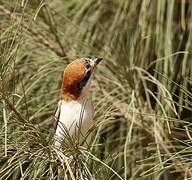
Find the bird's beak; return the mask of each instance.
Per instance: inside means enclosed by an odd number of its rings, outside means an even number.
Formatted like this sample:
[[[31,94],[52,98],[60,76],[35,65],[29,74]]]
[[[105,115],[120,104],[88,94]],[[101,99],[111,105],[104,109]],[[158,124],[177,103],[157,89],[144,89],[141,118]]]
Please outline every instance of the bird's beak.
[[[96,58],[92,60],[94,61],[94,66],[95,67],[101,62],[103,58]]]

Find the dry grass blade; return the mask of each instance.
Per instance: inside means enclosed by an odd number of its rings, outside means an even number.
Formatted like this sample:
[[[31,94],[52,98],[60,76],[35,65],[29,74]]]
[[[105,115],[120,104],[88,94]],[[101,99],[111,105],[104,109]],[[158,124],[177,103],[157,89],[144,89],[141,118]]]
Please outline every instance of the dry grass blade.
[[[167,1],[159,0],[140,0],[136,1],[124,0],[97,1],[79,0],[63,1],[59,0],[51,1],[14,1],[6,0],[1,0],[0,7],[0,138],[0,176],[4,179],[57,179],[57,166],[63,163],[63,168],[69,179],[84,178],[101,180],[106,179],[140,179],[144,180],[155,179],[161,180],[174,179],[191,179],[192,175],[191,151],[192,117],[192,66],[191,55],[192,43],[192,2],[185,0],[171,0]],[[55,152],[52,146],[54,130],[53,125],[54,110],[58,100],[61,77],[65,65],[70,61],[70,57],[87,57],[89,56],[105,58],[96,71],[96,77],[91,87],[91,91],[95,108],[94,125],[82,142],[75,143],[74,139],[70,139],[72,146],[70,151]],[[87,150],[81,147],[89,133],[93,133],[91,145]],[[72,155],[76,166],[74,171],[74,165],[70,160],[66,160],[66,155]]]

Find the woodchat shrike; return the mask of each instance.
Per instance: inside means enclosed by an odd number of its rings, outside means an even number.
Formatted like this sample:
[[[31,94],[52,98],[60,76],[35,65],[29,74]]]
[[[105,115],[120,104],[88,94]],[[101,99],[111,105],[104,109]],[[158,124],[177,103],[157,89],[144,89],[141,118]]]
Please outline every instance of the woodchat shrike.
[[[89,89],[91,80],[94,73],[97,65],[101,62],[102,58],[81,58],[73,61],[65,68],[64,73],[61,89],[60,95],[60,99],[55,113],[55,128],[54,141],[53,145],[55,149],[60,150],[67,148],[74,142],[78,142],[81,145],[89,142],[89,132],[93,124],[93,118],[94,112],[90,94]]]

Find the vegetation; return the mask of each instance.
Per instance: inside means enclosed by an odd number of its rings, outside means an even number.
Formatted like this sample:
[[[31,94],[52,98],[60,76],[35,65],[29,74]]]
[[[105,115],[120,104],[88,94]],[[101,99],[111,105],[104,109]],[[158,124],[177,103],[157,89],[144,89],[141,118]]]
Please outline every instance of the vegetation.
[[[146,180],[172,180],[192,179],[192,163],[191,159],[192,151],[192,95],[191,91],[192,83],[192,3],[187,0],[139,0],[135,1],[127,0],[99,0],[95,1],[87,0],[53,0],[35,0],[31,1],[23,0],[12,1],[8,0],[0,0],[0,149],[0,179],[56,179],[57,173],[57,166],[62,159],[62,155],[73,154],[76,158],[76,168],[78,173],[74,175],[69,161],[65,159],[64,163],[71,179],[96,179],[107,180],[114,179],[135,180],[139,179]],[[78,146],[73,149],[58,156],[51,147],[53,134],[54,110],[57,104],[63,69],[73,58],[86,56],[103,57],[104,60],[98,69],[91,88],[95,108],[94,129],[91,146],[88,150]]]

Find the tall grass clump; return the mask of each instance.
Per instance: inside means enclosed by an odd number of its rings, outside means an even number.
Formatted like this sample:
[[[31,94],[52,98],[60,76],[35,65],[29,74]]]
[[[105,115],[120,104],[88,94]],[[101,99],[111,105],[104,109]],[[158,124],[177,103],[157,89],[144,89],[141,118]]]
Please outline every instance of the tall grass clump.
[[[192,95],[191,91],[192,85],[192,2],[185,0],[140,0],[136,1],[126,0],[105,0],[101,1],[79,0],[64,1],[60,0],[35,0],[31,1],[19,0],[15,1],[1,0],[0,5],[0,151],[0,179],[56,179],[58,166],[62,163],[71,179],[99,179],[104,180],[115,179],[133,180],[140,179],[144,180],[191,179],[192,175],[191,147],[192,135]],[[92,142],[91,146],[87,149],[78,146],[71,152],[76,158],[76,174],[69,160],[65,158],[66,153],[56,154],[52,147],[54,111],[57,104],[63,69],[74,58],[88,56],[104,57],[104,60],[98,69],[91,87],[92,97],[94,102],[95,112]]]

